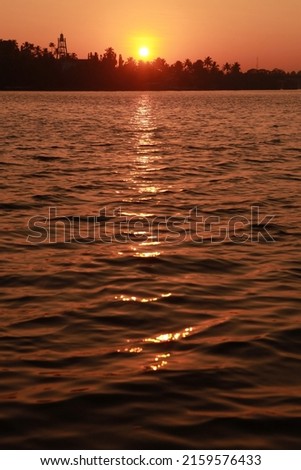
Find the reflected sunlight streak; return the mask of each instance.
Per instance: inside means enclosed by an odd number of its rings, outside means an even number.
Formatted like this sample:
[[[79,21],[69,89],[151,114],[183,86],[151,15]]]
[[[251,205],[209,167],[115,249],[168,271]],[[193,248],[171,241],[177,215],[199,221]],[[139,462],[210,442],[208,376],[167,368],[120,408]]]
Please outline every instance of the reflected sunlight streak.
[[[120,300],[124,302],[140,302],[142,303],[153,302],[166,298],[170,297],[173,294],[169,293],[166,293],[168,294],[161,294],[161,295],[157,297],[147,298],[139,298],[135,296],[127,296],[123,294],[119,296],[115,296],[115,300]]]
[[[189,328],[185,328],[185,330],[176,333],[172,333],[162,334],[156,337],[152,337],[144,339],[144,342],[153,343],[159,343],[175,341],[185,338],[190,335],[194,328],[190,327]]]
[[[136,111],[132,119],[135,135],[134,148],[136,152],[136,156],[135,167],[133,168],[131,180],[135,185],[139,194],[146,194],[144,193],[157,194],[161,189],[152,183],[149,178],[149,173],[152,169],[152,164],[160,158],[156,155],[157,149],[157,144],[154,138],[154,133],[157,128],[155,116],[152,108],[151,101],[148,95],[142,95],[138,102]],[[144,178],[147,181],[143,182]]]
[[[146,358],[146,365],[145,363],[145,359],[143,361],[143,367],[147,370],[157,371],[162,368],[167,366],[169,361],[172,356],[170,352],[158,353],[155,354],[155,357],[149,358],[149,353],[147,352],[147,348],[140,346],[135,346],[130,347],[126,347],[123,349],[118,349],[117,352],[120,353],[135,354],[139,354],[143,353],[145,354],[141,357]],[[184,339],[190,335],[195,328],[188,327],[183,330],[178,332],[172,333],[164,333],[154,337],[144,338],[141,343],[152,345],[159,344],[167,344],[171,342],[178,341]],[[135,297],[131,297],[127,298],[124,296],[120,296],[123,298],[120,300],[130,301],[136,299],[133,301],[149,302],[158,300],[158,298],[148,299],[141,299],[139,300]],[[161,297],[167,297],[171,295],[170,293],[166,294],[162,294]],[[131,342],[129,339],[127,342]]]

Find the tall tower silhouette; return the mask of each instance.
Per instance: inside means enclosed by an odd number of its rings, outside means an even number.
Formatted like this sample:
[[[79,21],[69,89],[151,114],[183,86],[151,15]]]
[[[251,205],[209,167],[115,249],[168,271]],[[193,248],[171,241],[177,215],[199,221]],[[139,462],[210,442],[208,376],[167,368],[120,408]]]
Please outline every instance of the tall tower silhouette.
[[[67,52],[67,46],[66,39],[62,33],[61,33],[58,39],[57,52],[57,58],[60,59],[66,57],[67,57],[68,53]]]

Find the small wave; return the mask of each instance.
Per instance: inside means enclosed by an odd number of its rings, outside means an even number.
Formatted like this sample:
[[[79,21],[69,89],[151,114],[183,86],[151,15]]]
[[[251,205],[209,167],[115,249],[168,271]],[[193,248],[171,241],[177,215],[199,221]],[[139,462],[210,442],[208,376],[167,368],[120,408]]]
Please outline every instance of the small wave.
[[[10,211],[27,210],[31,208],[30,204],[23,203],[17,202],[12,203],[14,202],[8,203],[0,203],[0,210],[6,211]]]
[[[59,161],[64,159],[62,157],[46,155],[36,155],[38,156],[33,156],[32,159],[43,162],[54,162]]]

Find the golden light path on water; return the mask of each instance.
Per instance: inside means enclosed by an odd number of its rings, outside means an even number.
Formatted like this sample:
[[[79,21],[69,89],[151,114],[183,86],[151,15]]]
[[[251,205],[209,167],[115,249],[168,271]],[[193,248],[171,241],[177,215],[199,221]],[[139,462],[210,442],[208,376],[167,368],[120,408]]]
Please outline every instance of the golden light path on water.
[[[126,347],[122,349],[118,349],[117,352],[120,353],[139,354],[143,353],[145,349],[143,345],[152,344],[162,344],[167,345],[170,343],[179,341],[184,339],[190,335],[193,331],[193,327],[188,327],[183,330],[173,333],[166,333],[155,336],[144,338],[141,342],[142,346],[135,345],[131,347]],[[168,365],[168,363],[172,355],[171,352],[166,351],[166,352],[157,354],[152,358],[147,360],[147,364],[144,364],[144,368],[154,371],[156,371]],[[128,339],[127,342],[131,342]]]
[[[160,193],[166,189],[152,183],[150,176],[152,172],[159,168],[161,156],[158,147],[158,139],[155,139],[154,135],[157,129],[156,118],[149,95],[142,95],[138,101],[136,111],[131,121],[134,128],[135,138],[134,144],[135,154],[134,162],[130,177],[127,181],[140,196],[142,200],[146,197]],[[133,244],[129,247],[132,252],[132,256],[138,258],[157,258],[161,256],[164,251],[157,249],[152,252],[149,248],[146,252],[146,247],[156,246],[157,247],[162,244],[151,231],[151,226],[149,223],[149,231],[143,229],[143,223],[155,215],[154,213],[136,212],[127,212],[123,211],[121,216],[133,217],[141,220],[141,230],[134,230],[132,234],[138,237],[141,236],[147,238],[141,242]],[[188,337],[193,331],[193,327],[187,327],[179,331],[164,333],[159,333],[153,336],[141,339],[139,345],[135,344],[117,350],[118,353],[141,354],[145,352],[146,347],[155,344],[169,345],[174,342],[178,342]],[[143,304],[154,303],[172,297],[172,292],[168,292],[159,294],[153,297],[143,297],[130,294],[121,294],[115,296],[115,300],[125,302],[135,302]],[[146,354],[146,360],[143,364],[143,368],[153,371],[157,371],[162,368],[167,366],[172,356],[171,351],[165,351],[161,353],[155,353],[155,356],[150,359],[148,354]],[[125,251],[120,251],[119,254],[123,255]],[[127,343],[133,342],[128,338]]]
[[[131,122],[133,126],[135,134],[133,146],[136,153],[135,164],[132,171],[131,176],[132,183],[134,184],[138,194],[151,195],[157,194],[162,189],[150,181],[150,173],[155,170],[158,163],[160,163],[161,158],[158,147],[158,139],[155,139],[155,133],[157,129],[157,124],[152,102],[149,95],[146,94],[141,96],[138,101],[136,110]]]
[[[135,296],[130,296],[130,297],[125,295],[115,296],[115,299],[124,301],[125,302],[131,302],[129,301],[145,303],[151,302],[155,302],[159,300],[159,298],[164,299],[162,298],[167,298],[171,296],[171,293],[166,293],[168,294],[161,294],[161,296],[160,297],[146,298],[139,298]]]

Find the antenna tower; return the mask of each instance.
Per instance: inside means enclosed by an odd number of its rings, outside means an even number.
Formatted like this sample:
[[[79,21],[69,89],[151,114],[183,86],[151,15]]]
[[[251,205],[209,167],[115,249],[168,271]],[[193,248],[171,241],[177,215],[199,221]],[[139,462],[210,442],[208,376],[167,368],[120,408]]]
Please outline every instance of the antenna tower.
[[[57,54],[57,58],[59,59],[67,57],[68,53],[67,52],[67,46],[66,39],[62,33],[61,33],[58,39]]]

